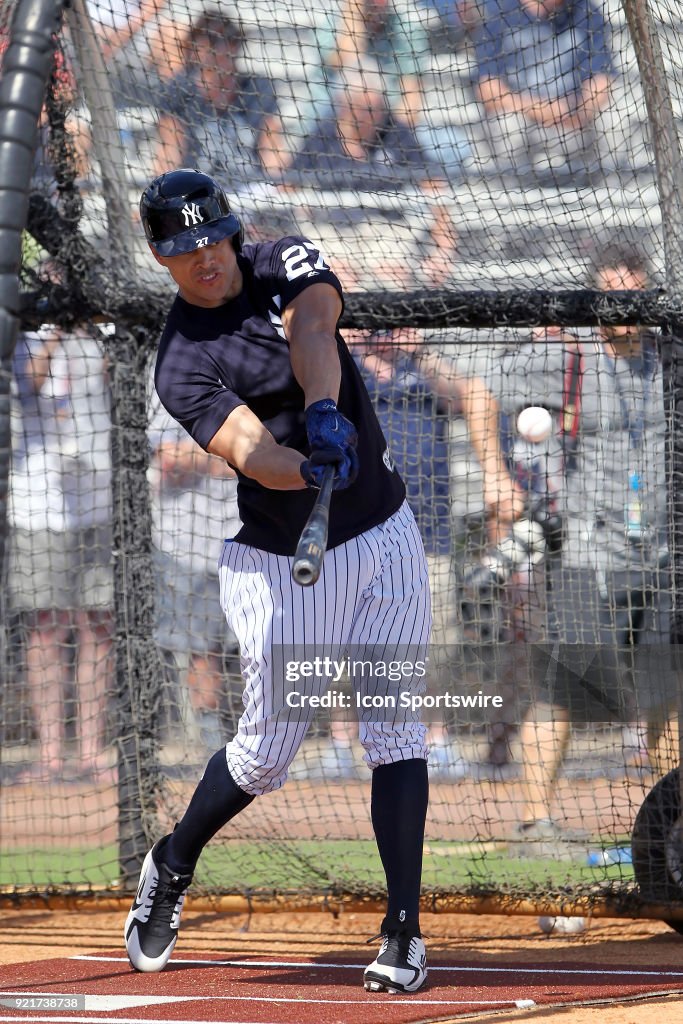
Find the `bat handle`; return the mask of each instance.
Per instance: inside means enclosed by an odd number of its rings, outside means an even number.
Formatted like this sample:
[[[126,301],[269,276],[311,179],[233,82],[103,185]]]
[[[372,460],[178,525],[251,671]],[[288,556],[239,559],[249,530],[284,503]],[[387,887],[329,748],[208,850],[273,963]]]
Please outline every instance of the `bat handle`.
[[[325,467],[320,489],[308,520],[302,532],[292,566],[292,579],[301,586],[312,586],[319,577],[327,542],[329,510],[336,467],[333,463]]]
[[[322,481],[321,486],[317,500],[317,504],[329,510],[330,503],[337,464],[328,464],[325,468]]]

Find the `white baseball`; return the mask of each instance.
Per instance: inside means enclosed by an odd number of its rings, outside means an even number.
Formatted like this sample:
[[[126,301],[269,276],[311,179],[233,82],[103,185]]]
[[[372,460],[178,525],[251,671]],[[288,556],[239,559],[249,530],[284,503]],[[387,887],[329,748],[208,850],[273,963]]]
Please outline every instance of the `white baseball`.
[[[585,929],[585,918],[577,916],[541,916],[538,920],[539,927],[545,934],[561,934],[565,935],[578,934],[582,933]]]
[[[530,406],[520,412],[517,419],[517,429],[519,434],[524,440],[534,443],[544,442],[552,433],[553,425],[552,417],[548,410],[542,407]]]
[[[545,549],[545,538],[542,526],[535,521],[527,518],[523,518],[514,522],[512,526],[511,533],[515,541],[520,544],[533,562],[538,560],[538,556],[543,557]]]

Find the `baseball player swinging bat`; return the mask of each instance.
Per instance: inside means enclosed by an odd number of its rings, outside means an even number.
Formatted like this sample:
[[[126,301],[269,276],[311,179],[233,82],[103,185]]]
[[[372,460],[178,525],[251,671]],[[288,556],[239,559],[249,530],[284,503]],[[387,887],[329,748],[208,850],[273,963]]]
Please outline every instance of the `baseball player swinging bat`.
[[[302,531],[295,554],[292,569],[292,578],[299,586],[312,586],[319,577],[327,543],[330,502],[336,465],[330,464],[325,469],[321,486],[315,502],[308,519]]]

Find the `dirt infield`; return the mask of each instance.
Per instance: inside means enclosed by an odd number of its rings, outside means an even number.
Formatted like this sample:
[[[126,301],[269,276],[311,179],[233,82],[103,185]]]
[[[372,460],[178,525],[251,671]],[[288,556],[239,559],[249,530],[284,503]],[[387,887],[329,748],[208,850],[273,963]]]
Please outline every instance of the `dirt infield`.
[[[6,787],[0,807],[0,829],[5,847],[35,845],[82,846],[92,841],[100,845],[117,842],[117,789],[111,783],[93,788],[92,784],[37,784]],[[269,838],[275,833],[285,839],[328,839],[332,825],[339,838],[374,838],[368,813],[370,784],[368,779],[344,781],[344,800],[334,800],[333,815],[310,812],[330,807],[330,787],[321,781],[293,780],[284,789],[262,797],[258,808],[252,804],[239,817],[239,832],[252,839]],[[507,836],[517,817],[517,809],[523,804],[526,794],[519,780],[496,782],[466,778],[457,782],[457,809],[454,805],[453,782],[437,782],[430,784],[430,808],[427,829],[427,840],[477,841],[480,837],[482,805],[486,807],[487,825],[495,822],[494,833],[501,837]],[[652,784],[646,779],[626,777],[614,780],[561,778],[556,791],[557,808],[564,824],[599,834],[609,822],[609,835],[630,834],[635,814]],[[165,781],[163,806],[159,809],[161,827],[171,826],[195,789],[196,780],[193,774],[189,781]]]
[[[591,921],[582,936],[553,938],[540,933],[536,918],[468,915],[425,915],[422,919],[431,957],[440,962],[504,963],[553,966],[566,961],[604,969],[610,966],[683,970],[683,938],[659,922]],[[212,914],[187,911],[175,955],[182,958],[184,948],[198,954],[217,957],[303,957],[340,956],[363,960],[369,953],[366,940],[375,933],[379,922],[377,915],[346,912],[335,917],[325,912],[293,914]],[[90,911],[82,913],[19,909],[4,911],[0,939],[0,964],[11,964],[122,949],[122,930],[125,913]],[[556,1021],[562,1024],[647,1024],[683,1020],[683,997],[677,995],[619,1003],[612,999],[593,1006],[487,1012],[467,1019],[505,1021]]]

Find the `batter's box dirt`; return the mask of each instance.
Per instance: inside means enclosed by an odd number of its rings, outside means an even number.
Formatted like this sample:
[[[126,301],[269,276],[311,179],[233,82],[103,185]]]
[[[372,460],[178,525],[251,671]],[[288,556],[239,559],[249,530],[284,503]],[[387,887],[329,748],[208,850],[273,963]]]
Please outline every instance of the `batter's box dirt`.
[[[460,961],[431,963],[428,986],[414,996],[369,995],[362,987],[363,961],[345,957],[285,958],[240,957],[225,959],[186,952],[159,974],[135,973],[119,951],[5,966],[0,968],[0,1020],[58,1021],[62,1024],[153,1021],[183,1024],[222,1022],[232,1024],[410,1024],[509,1011],[634,998],[683,992],[683,970],[566,962],[530,964]]]

